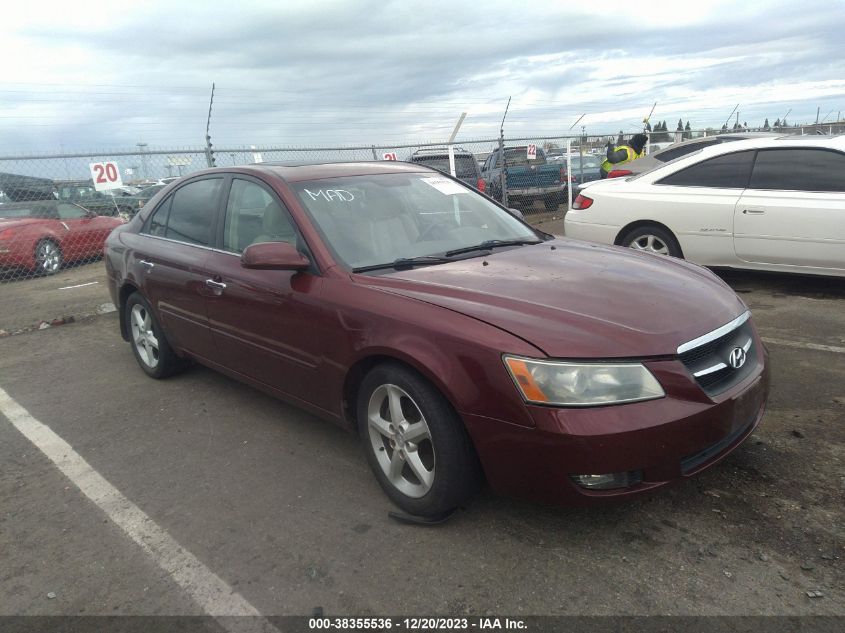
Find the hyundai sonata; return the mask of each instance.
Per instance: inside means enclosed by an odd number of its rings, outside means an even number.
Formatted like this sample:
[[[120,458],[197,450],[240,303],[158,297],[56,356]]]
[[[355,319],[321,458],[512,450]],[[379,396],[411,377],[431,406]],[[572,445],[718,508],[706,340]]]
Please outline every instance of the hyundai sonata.
[[[721,280],[698,266],[621,249],[558,239],[529,227],[492,200],[456,180],[421,165],[377,162],[296,166],[260,165],[207,170],[169,185],[108,239],[106,264],[112,297],[120,316],[120,329],[142,369],[154,379],[172,375],[192,359],[358,432],[371,467],[387,495],[408,513],[427,517],[445,513],[470,498],[485,479],[498,492],[563,503],[633,496],[691,476],[723,458],[752,432],[762,416],[768,389],[767,355],[745,305]]]

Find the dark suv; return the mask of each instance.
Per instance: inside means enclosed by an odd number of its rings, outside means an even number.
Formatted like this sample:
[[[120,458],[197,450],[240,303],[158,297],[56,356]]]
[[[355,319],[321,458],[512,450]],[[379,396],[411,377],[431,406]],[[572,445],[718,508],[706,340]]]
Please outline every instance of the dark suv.
[[[479,167],[475,157],[471,152],[465,149],[456,147],[454,150],[456,178],[480,191],[485,193],[485,182],[481,175]],[[447,174],[451,174],[448,147],[433,147],[418,150],[411,155],[407,162],[418,163],[436,169]]]

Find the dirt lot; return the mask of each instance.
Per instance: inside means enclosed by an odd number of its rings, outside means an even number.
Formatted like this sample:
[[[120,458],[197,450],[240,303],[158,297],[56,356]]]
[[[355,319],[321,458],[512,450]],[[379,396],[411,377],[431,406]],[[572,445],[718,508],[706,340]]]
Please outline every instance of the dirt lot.
[[[128,346],[119,337],[114,313],[86,318],[75,323],[0,339],[0,388],[65,442],[154,523],[262,614],[308,614],[320,606],[329,614],[792,614],[845,615],[845,281],[735,273],[722,274],[749,305],[770,349],[773,378],[770,406],[758,432],[721,464],[685,484],[629,504],[581,509],[546,507],[498,497],[487,490],[449,522],[433,529],[402,525],[386,517],[391,506],[371,476],[355,437],[200,366],[168,381],[152,382],[137,367]],[[138,545],[0,414],[0,614],[195,614],[204,609],[176,580],[178,575]],[[58,287],[97,277],[100,266],[66,270],[66,277],[27,282],[38,296],[60,297]],[[11,292],[23,292],[24,282],[0,287],[6,311]],[[108,300],[90,296],[85,309]]]

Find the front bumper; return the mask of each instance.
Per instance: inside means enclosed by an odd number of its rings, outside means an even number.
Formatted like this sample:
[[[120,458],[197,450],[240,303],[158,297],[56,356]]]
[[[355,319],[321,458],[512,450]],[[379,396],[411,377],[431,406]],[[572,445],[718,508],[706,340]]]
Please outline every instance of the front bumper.
[[[715,464],[735,449],[754,431],[763,415],[769,391],[769,373],[765,349],[759,344],[760,369],[730,390],[711,399],[695,383],[680,360],[670,360],[645,363],[665,388],[667,395],[662,399],[628,404],[583,409],[527,406],[536,427],[528,428],[493,419],[469,415],[464,416],[489,482],[498,493],[554,503],[581,504],[611,498],[627,498],[688,478]],[[641,472],[642,481],[628,488],[593,490],[581,487],[571,479],[572,475],[620,473],[632,471]]]

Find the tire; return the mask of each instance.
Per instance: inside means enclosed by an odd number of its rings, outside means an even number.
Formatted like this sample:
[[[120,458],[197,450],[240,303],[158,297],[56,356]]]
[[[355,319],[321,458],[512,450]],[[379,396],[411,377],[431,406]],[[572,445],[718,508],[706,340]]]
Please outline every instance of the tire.
[[[543,200],[545,208],[547,212],[552,212],[557,210],[560,205],[560,200],[556,197],[552,199],[545,199]]]
[[[655,225],[645,225],[636,228],[628,232],[621,240],[621,245],[636,250],[675,257],[679,258],[683,258],[682,252],[680,246],[672,233],[665,229]]]
[[[36,244],[34,255],[35,263],[35,273],[41,275],[52,275],[57,273],[60,269],[63,263],[63,257],[61,249],[57,243],[51,239],[43,239]]]
[[[188,362],[178,357],[168,343],[155,316],[148,303],[139,292],[135,292],[128,297],[124,310],[124,315],[134,356],[145,373],[154,379],[161,379],[182,371],[187,367]]]
[[[454,510],[477,492],[483,479],[480,466],[463,424],[442,394],[416,372],[396,363],[385,363],[374,368],[363,380],[359,390],[356,410],[360,437],[369,463],[379,483],[389,498],[407,513],[424,517],[437,517]],[[391,400],[400,413],[391,415]],[[393,418],[402,418],[401,424],[394,425]]]

